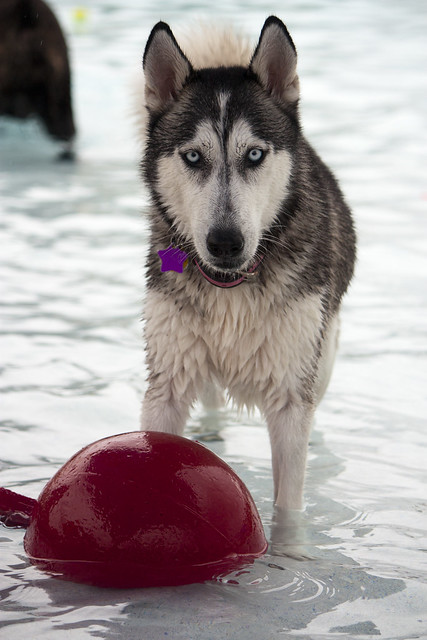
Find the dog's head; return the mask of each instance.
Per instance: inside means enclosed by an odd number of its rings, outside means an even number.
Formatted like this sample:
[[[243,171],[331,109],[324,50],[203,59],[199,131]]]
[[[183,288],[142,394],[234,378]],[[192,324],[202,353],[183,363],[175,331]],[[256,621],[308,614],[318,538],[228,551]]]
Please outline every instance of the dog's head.
[[[153,29],[147,43],[143,61],[145,76],[145,99],[150,118],[144,165],[144,172],[155,201],[176,233],[194,248],[198,259],[208,268],[226,272],[245,270],[255,258],[261,242],[279,213],[287,197],[293,161],[292,156],[299,130],[296,107],[299,95],[295,48],[283,22],[271,16],[264,25],[259,41],[249,65],[243,66],[194,69],[191,62],[182,51],[168,25],[159,22]]]

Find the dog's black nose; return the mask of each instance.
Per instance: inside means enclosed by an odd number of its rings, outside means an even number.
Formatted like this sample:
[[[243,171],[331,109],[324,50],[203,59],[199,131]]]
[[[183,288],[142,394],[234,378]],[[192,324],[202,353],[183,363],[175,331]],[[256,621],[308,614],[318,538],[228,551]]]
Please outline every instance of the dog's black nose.
[[[217,258],[235,258],[239,256],[243,250],[244,246],[244,238],[241,232],[234,228],[214,228],[209,233],[207,237],[207,247],[211,255]]]

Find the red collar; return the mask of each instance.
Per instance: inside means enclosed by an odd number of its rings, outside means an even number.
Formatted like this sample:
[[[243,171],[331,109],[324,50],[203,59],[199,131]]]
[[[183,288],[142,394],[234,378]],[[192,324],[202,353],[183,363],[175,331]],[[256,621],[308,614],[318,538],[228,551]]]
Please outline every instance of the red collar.
[[[264,255],[261,255],[259,259],[245,272],[236,271],[236,279],[228,281],[218,281],[209,276],[202,268],[198,262],[194,258],[194,262],[199,271],[207,281],[211,284],[220,288],[232,288],[237,286],[241,284],[245,281],[249,280],[257,276],[257,270],[264,258]]]

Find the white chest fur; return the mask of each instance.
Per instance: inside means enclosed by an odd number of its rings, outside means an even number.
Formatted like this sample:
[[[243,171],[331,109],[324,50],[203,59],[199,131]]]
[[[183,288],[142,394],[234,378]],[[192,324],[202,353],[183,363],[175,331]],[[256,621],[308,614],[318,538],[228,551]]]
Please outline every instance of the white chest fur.
[[[306,296],[282,305],[266,293],[256,298],[249,294],[244,285],[233,291],[210,289],[207,295],[201,295],[195,305],[188,304],[179,310],[173,298],[156,291],[149,292],[145,309],[146,329],[150,368],[163,378],[171,378],[177,394],[185,395],[189,387],[195,388],[197,395],[207,382],[215,381],[228,390],[229,394],[238,405],[259,405],[280,391],[282,400],[284,390],[296,391],[299,382],[310,373],[322,326],[322,311],[320,294]]]

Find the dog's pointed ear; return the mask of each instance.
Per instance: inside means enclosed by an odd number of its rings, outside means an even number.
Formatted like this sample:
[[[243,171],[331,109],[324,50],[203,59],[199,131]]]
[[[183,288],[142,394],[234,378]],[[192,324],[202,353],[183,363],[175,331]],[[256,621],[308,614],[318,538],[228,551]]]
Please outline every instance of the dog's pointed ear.
[[[150,111],[157,112],[163,109],[170,101],[175,99],[192,71],[192,66],[179,47],[169,26],[163,22],[159,22],[154,27],[147,42],[143,58],[143,66],[145,77],[145,95],[146,105]]]
[[[250,64],[250,69],[255,73],[265,90],[282,103],[295,103],[299,97],[299,80],[296,72],[297,60],[296,48],[284,24],[276,17],[270,16],[266,21],[261,32],[260,38]]]

